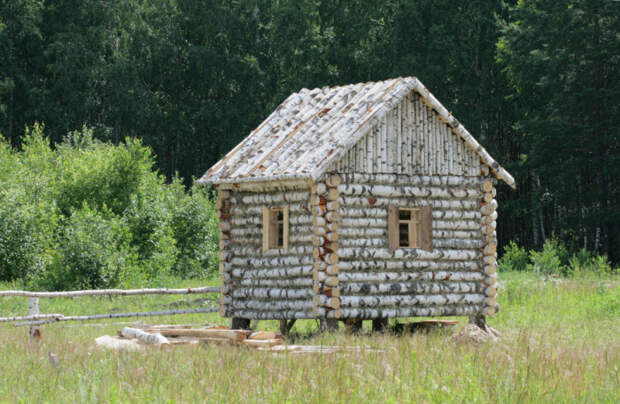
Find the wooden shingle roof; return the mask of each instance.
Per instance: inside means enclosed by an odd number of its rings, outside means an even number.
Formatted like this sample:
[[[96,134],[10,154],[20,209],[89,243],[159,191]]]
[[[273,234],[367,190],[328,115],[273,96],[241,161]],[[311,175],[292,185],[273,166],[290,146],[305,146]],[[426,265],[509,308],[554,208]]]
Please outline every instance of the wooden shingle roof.
[[[475,151],[496,176],[514,188],[515,182],[512,176],[492,158],[489,154],[474,138],[423,85],[416,77],[408,77],[388,80],[309,90],[305,89],[291,95],[262,123],[238,145],[206,172],[197,182],[209,184],[297,179],[318,179],[336,161],[353,146],[389,111],[413,90],[419,93],[426,104],[431,108],[451,127],[454,134],[461,137],[469,147]]]

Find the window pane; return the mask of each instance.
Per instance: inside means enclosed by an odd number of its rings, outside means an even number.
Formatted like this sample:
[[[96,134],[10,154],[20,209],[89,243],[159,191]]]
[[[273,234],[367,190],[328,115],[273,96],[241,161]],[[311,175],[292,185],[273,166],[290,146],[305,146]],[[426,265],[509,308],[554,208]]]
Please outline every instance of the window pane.
[[[283,245],[284,238],[283,237],[283,233],[284,227],[282,222],[279,222],[277,226],[277,243],[276,247],[281,248]]]
[[[399,223],[399,246],[402,247],[409,247],[409,224],[407,223]]]
[[[411,211],[409,210],[399,210],[399,220],[410,220],[411,216]]]

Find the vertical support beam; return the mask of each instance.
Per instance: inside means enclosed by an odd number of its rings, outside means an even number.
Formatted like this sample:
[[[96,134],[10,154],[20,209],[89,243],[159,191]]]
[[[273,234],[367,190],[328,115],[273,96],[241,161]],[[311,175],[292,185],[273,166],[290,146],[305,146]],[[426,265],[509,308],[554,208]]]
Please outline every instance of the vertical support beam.
[[[232,257],[230,246],[231,242],[231,230],[232,224],[230,200],[231,191],[222,189],[218,186],[217,190],[218,194],[218,200],[216,204],[217,212],[219,220],[220,235],[220,263],[219,270],[222,282],[221,288],[220,313],[221,317],[229,317],[230,315],[228,303],[232,294],[233,286],[231,269],[233,268],[231,263]]]
[[[485,275],[484,282],[486,298],[485,312],[480,314],[484,323],[484,315],[494,315],[497,310],[497,275],[496,271],[497,253],[497,236],[496,232],[497,206],[497,201],[494,199],[496,194],[495,186],[496,180],[490,176],[489,168],[483,165],[481,172],[481,194],[480,205],[481,217],[480,228],[483,240],[481,267],[482,271]]]
[[[236,329],[249,330],[250,328],[250,320],[248,319],[233,317],[231,321],[231,329]]]
[[[372,320],[372,331],[375,332],[388,332],[389,322],[387,318],[378,318]]]
[[[40,314],[39,298],[28,298],[28,309],[29,315],[36,315]],[[40,326],[29,326],[29,334],[30,340],[38,339],[41,337]]]
[[[335,173],[327,176],[325,180],[312,185],[311,203],[313,220],[314,268],[313,274],[314,284],[313,289],[315,293],[313,300],[313,314],[318,317],[318,313],[324,311],[326,316],[321,321],[329,321],[326,319],[340,319],[340,290],[338,284],[338,237],[337,230],[339,222],[338,201],[339,194],[338,187],[342,181],[341,177]]]

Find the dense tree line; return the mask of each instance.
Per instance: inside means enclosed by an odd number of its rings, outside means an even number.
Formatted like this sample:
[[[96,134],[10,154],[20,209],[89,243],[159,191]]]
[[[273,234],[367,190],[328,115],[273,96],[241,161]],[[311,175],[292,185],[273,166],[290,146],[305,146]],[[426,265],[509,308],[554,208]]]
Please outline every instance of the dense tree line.
[[[157,155],[159,169],[171,178],[177,172],[189,183],[243,138],[291,92],[313,87],[382,79],[415,74],[516,178],[519,190],[500,189],[500,243],[513,239],[529,247],[538,246],[553,233],[574,249],[583,247],[607,254],[616,262],[620,259],[620,180],[619,119],[620,89],[620,3],[600,0],[477,0],[458,2],[443,0],[302,0],[296,1],[274,0],[82,0],[0,0],[0,132],[17,146],[26,126],[42,120],[54,144],[74,128],[92,127],[96,137],[117,142],[128,136],[141,138]]]

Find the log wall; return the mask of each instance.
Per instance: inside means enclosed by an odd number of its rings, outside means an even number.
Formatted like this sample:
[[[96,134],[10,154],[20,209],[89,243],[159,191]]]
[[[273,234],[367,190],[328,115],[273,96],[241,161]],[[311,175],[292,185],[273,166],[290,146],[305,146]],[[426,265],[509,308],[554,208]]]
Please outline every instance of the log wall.
[[[339,315],[344,318],[365,318],[491,314],[496,310],[494,259],[491,265],[484,262],[496,252],[488,249],[494,245],[494,233],[488,234],[490,227],[482,223],[493,223],[492,218],[497,216],[491,204],[483,203],[486,193],[481,189],[489,178],[482,176],[442,176],[339,173],[342,182],[338,187],[339,197],[338,258]],[[433,251],[414,248],[400,248],[391,252],[388,241],[387,208],[389,204],[405,207],[418,207],[430,205],[432,209]]]
[[[399,174],[479,176],[481,167],[480,158],[474,150],[466,145],[462,138],[453,133],[449,125],[441,120],[436,112],[423,102],[419,94],[411,92],[375,126],[330,169],[334,171],[348,173],[356,172],[365,173],[391,173]]]
[[[250,191],[230,190],[226,205],[230,211],[229,230],[229,239],[221,256],[227,260],[222,263],[224,285],[223,287],[222,305],[225,317],[239,317],[249,319],[273,319],[314,318],[313,299],[315,294],[313,290],[313,225],[310,201],[310,189],[297,188],[288,190],[284,187],[277,189],[273,189]],[[289,230],[289,249],[272,249],[263,254],[262,247],[263,206],[283,206],[289,204],[290,215]]]

